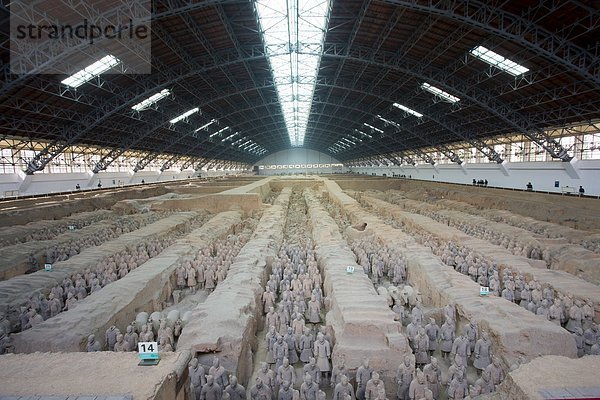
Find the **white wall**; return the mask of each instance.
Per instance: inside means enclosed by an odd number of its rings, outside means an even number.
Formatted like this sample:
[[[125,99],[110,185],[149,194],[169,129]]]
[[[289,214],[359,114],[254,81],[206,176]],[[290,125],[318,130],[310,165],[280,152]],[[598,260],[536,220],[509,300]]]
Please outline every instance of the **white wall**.
[[[600,196],[600,160],[578,160],[567,163],[559,161],[549,162],[505,163],[501,165],[492,163],[455,165],[457,164],[440,165],[436,167],[429,165],[394,167],[361,167],[351,168],[352,172],[370,174],[375,173],[379,176],[386,174],[391,177],[393,173],[417,179],[456,183],[471,184],[473,179],[488,179],[488,186],[525,189],[528,182],[532,183],[534,190],[553,192],[561,192],[561,187],[568,186],[578,189],[580,185],[584,187],[586,195]],[[559,188],[554,187],[555,181],[559,181]]]
[[[23,179],[17,174],[0,174],[0,196],[4,196],[4,193],[8,191],[14,191],[18,190],[21,183]]]
[[[304,165],[308,164],[312,165],[317,164],[340,164],[340,162],[331,156],[312,149],[300,148],[292,148],[274,153],[255,163],[255,165]],[[334,173],[341,173],[349,170],[345,167],[337,168],[296,168],[274,169],[259,169],[259,175],[297,174],[300,173],[317,174]]]
[[[142,171],[136,173],[130,172],[110,172],[104,171],[94,175],[90,172],[78,173],[37,173],[33,175],[26,175],[22,172],[14,174],[0,174],[0,198],[5,196],[9,191],[17,191],[20,196],[71,191],[76,190],[76,184],[80,185],[81,189],[94,189],[98,187],[98,182],[102,183],[102,188],[108,188],[136,184],[140,184],[143,179],[145,183],[163,182],[186,179],[190,177],[197,177],[198,173],[193,170],[170,170],[162,172],[156,171]],[[241,171],[218,170],[220,171],[200,171],[201,177],[233,175]]]

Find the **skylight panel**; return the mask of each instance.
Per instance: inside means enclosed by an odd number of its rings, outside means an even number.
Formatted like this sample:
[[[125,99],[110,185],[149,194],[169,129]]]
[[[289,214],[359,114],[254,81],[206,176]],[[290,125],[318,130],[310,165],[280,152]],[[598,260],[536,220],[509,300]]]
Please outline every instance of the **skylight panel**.
[[[120,60],[111,55],[108,55],[93,63],[87,67],[62,80],[61,83],[71,87],[76,88],[109,70],[120,63]]]
[[[485,46],[478,46],[470,50],[470,54],[477,58],[514,76],[518,76],[523,74],[529,71],[529,69],[484,47]]]
[[[199,109],[200,108],[196,107],[192,109],[169,121],[172,124],[174,124],[182,120],[195,113],[199,111]]]
[[[421,86],[421,88],[427,91],[448,102],[453,103],[460,101],[460,98],[459,98],[448,93],[437,87],[425,82]]]
[[[365,122],[364,125],[375,131],[379,132],[380,133],[384,133],[384,131]]]
[[[211,125],[217,122],[217,120],[216,119],[212,119],[212,120],[200,127],[195,130],[194,132],[198,132],[199,131],[207,128]]]
[[[304,141],[321,56],[313,53],[321,53],[329,12],[329,0],[256,0],[255,4],[263,38],[270,64],[289,138],[292,146],[302,146]],[[303,48],[309,48],[311,54],[302,54]],[[287,49],[287,53],[281,54],[281,48]]]
[[[398,103],[393,103],[394,106],[404,111],[409,114],[413,115],[419,118],[420,118],[424,115],[420,113],[405,106]]]
[[[136,111],[141,111],[147,108],[156,103],[162,99],[170,95],[171,93],[169,89],[163,89],[162,91],[153,95],[131,107],[131,109],[135,110]]]

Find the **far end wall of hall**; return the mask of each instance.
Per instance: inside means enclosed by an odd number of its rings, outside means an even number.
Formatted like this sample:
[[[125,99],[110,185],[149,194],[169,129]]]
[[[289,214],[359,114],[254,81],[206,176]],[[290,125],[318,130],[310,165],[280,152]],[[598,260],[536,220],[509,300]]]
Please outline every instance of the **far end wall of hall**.
[[[501,166],[493,163],[471,164],[465,164],[464,167],[454,164],[440,165],[435,167],[427,165],[396,167],[359,167],[351,168],[352,172],[381,176],[385,174],[390,177],[394,174],[410,176],[415,179],[466,184],[471,184],[473,179],[480,180],[488,179],[488,186],[508,188],[525,189],[528,182],[532,183],[534,190],[561,193],[564,187],[568,186],[574,188],[576,192],[580,185],[584,187],[586,195],[600,196],[600,160],[581,160],[568,163],[559,161],[547,162],[537,162],[505,163]],[[558,187],[554,186],[558,181]]]

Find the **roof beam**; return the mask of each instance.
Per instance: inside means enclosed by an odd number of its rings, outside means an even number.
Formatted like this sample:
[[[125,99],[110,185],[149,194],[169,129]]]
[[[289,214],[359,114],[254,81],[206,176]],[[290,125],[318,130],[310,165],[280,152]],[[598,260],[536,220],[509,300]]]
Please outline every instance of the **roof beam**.
[[[571,71],[575,72],[598,87],[600,86],[600,61],[597,54],[592,53],[576,45],[558,34],[548,31],[531,21],[503,10],[486,1],[471,0],[467,3],[451,1],[433,1],[424,2],[417,0],[382,0],[388,3],[418,11],[436,14],[449,19],[473,26],[521,45],[542,56],[562,65]],[[591,31],[597,27],[589,27],[587,32]]]

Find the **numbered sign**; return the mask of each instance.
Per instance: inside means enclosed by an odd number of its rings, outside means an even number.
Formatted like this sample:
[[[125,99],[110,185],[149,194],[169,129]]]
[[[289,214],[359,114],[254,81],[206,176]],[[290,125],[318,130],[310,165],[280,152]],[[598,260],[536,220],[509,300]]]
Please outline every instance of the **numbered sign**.
[[[50,263],[45,263],[44,266],[44,270],[48,272],[51,272],[52,270],[52,264]]]
[[[355,266],[347,266],[346,268],[346,272],[350,274],[354,273],[355,268],[353,267]]]
[[[77,228],[73,225],[69,225],[68,228],[69,231],[73,231]]]
[[[480,296],[485,296],[489,295],[489,287],[480,286]]]
[[[138,342],[138,355],[140,359],[145,360],[155,360],[159,358],[158,350],[158,346],[157,342]]]

